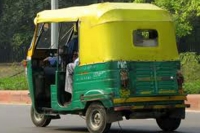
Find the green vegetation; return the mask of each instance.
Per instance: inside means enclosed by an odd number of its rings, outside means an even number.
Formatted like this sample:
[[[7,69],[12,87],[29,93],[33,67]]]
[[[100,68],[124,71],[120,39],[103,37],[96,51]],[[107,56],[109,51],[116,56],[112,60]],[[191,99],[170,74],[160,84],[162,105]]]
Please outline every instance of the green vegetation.
[[[184,85],[184,89],[187,94],[200,94],[200,80],[196,80],[191,82],[186,82]]]
[[[200,56],[193,52],[189,52],[181,54],[180,53],[181,65],[183,74],[185,78],[184,88],[186,92],[192,94],[190,93],[195,94],[200,94],[200,66],[199,62],[200,60]]]
[[[29,87],[27,87],[27,83],[25,74],[24,69],[19,63],[13,63],[11,64],[1,64],[0,67],[0,90],[25,90]]]
[[[0,90],[27,90],[27,83],[26,78],[24,74],[20,74],[20,75],[14,77],[8,78],[10,77],[4,78],[0,78]]]

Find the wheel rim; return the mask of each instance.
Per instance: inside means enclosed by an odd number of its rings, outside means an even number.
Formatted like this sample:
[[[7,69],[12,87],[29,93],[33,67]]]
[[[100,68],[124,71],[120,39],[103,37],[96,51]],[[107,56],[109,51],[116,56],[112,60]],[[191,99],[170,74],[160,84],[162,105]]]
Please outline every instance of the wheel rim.
[[[40,114],[39,114],[35,112],[34,115],[35,120],[38,122],[42,121],[44,119],[44,115]]]
[[[101,126],[102,122],[102,116],[100,112],[96,110],[94,111],[93,111],[91,116],[90,119],[91,124],[90,122],[92,128],[95,130],[96,130]]]

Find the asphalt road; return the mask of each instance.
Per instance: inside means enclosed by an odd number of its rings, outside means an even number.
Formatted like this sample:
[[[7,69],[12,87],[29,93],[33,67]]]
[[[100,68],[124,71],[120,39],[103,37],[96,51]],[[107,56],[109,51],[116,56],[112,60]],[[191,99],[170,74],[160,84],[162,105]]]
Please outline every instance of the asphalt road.
[[[77,116],[70,115],[62,116],[62,119],[52,121],[48,127],[44,128],[42,128],[34,127],[30,119],[30,106],[24,105],[4,105],[0,104],[0,133],[88,133],[85,122],[81,117]],[[158,127],[154,119],[149,119],[147,120],[126,120],[122,121],[118,124],[119,123],[113,123],[110,133],[164,133]],[[175,133],[200,133],[200,112],[187,112],[187,117],[186,119],[182,121],[181,125]]]

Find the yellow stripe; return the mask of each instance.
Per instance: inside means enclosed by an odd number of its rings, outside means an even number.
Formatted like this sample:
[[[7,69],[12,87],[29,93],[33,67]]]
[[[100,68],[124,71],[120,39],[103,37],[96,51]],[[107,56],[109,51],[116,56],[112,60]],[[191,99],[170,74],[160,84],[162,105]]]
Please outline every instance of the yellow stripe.
[[[182,100],[186,100],[186,96],[161,96],[163,97],[159,96],[161,97],[141,97],[127,98],[118,98],[113,100],[114,104],[124,103],[139,102],[147,102],[162,101],[171,101]]]
[[[149,109],[156,109],[169,108],[173,108],[171,107],[176,108],[184,108],[187,106],[183,104],[178,104],[176,105],[171,105],[173,106],[165,105],[154,105],[150,106],[152,105],[148,106],[132,106],[131,109],[146,109],[144,108]]]
[[[34,48],[36,44],[37,35],[38,29],[38,25],[36,25],[34,33],[34,37],[28,50],[27,57],[27,58],[31,59],[32,56],[34,52]]]

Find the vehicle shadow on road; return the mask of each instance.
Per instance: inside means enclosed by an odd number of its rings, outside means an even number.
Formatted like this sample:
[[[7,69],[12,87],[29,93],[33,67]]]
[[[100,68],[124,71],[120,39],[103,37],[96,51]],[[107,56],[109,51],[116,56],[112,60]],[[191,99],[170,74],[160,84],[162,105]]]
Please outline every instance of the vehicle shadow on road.
[[[81,133],[88,133],[88,132],[87,128],[83,127],[65,127],[67,128],[63,127],[64,128],[57,128],[53,130],[66,132]]]
[[[124,130],[117,129],[119,130],[115,129],[112,129],[108,132],[111,133],[182,133],[180,132],[175,131],[171,132],[161,131],[154,131],[156,130],[152,131],[154,130],[149,131],[143,130],[136,130],[132,129],[128,130],[122,129]]]
[[[171,132],[159,131],[152,130],[150,131],[142,130],[126,129],[121,130],[119,129],[109,129],[111,130],[107,133],[184,133],[182,132],[175,131]],[[62,132],[78,133],[88,133],[90,132],[86,129],[88,128],[82,127],[68,127],[64,128],[64,127],[62,128],[58,128],[54,129],[54,130]]]

